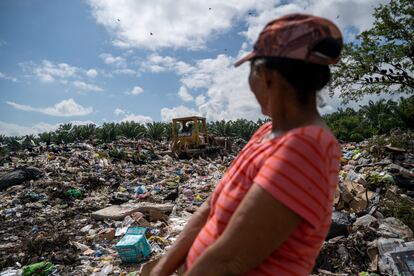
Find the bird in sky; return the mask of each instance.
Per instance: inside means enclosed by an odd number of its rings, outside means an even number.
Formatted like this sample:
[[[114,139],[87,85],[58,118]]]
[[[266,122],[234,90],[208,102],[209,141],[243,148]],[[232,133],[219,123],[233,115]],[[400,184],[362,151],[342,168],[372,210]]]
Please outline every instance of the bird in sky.
[[[150,32],[150,35],[153,36],[153,34],[154,33]]]

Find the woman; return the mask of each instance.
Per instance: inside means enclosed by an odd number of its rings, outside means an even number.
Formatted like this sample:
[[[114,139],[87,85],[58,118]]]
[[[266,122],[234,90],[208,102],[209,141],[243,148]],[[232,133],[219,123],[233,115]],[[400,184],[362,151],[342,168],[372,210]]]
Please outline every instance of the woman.
[[[245,146],[221,180],[212,195],[193,216],[175,243],[154,269],[151,275],[169,275],[185,261],[187,275],[308,275],[311,271],[330,226],[333,198],[338,178],[340,150],[338,143],[321,118],[317,110],[317,92],[325,86],[330,78],[329,64],[337,63],[342,46],[342,38],[339,29],[331,22],[323,18],[300,14],[291,14],[270,22],[263,30],[254,46],[254,51],[234,65],[238,66],[248,60],[251,64],[249,82],[251,89],[259,103],[263,114],[271,117],[272,121],[262,126]]]

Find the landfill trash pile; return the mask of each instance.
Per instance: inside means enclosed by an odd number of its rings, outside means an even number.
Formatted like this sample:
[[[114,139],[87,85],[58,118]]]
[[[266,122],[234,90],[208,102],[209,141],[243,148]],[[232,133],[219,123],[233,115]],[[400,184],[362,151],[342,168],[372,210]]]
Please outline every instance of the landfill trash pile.
[[[12,153],[0,160],[0,275],[93,275],[116,275],[139,271],[142,263],[163,253],[181,231],[189,217],[207,198],[235,156],[234,154],[209,156],[186,160],[173,158],[163,153],[168,152],[169,146],[167,142],[159,142],[142,139],[138,141],[126,140],[95,146],[85,143],[79,143],[34,147],[29,150]],[[143,256],[138,257],[127,251],[129,246],[136,248],[146,244]],[[145,229],[131,239],[127,237],[136,226]],[[134,262],[122,263],[121,257],[125,254],[129,254],[130,261],[135,258]],[[235,154],[241,147],[236,147]]]
[[[232,148],[233,152],[189,159],[176,159],[167,154],[169,147],[168,143],[141,139],[137,141],[125,140],[99,145],[79,143],[33,147],[28,150],[13,153],[0,159],[0,276],[29,275],[146,275],[159,256],[163,254],[174,241],[192,214],[207,198],[245,142],[237,140]],[[361,272],[393,275],[397,273],[413,273],[414,185],[413,133],[395,133],[359,143],[344,143],[340,180],[333,208],[332,226],[313,271],[314,275],[354,275]]]
[[[394,132],[389,135],[376,137],[360,143],[342,143],[343,156],[339,183],[335,198],[331,229],[319,255],[314,271],[314,275],[414,275],[414,244],[413,240],[414,218],[414,137],[412,132]]]

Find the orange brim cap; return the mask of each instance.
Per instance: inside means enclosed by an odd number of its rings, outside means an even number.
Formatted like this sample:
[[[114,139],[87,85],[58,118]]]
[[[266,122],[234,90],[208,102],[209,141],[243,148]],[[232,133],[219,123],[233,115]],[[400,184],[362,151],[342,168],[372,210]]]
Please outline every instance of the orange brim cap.
[[[236,62],[234,63],[234,67],[237,67],[244,63],[244,62],[249,61],[254,58],[256,57],[256,53],[254,52],[252,52],[248,54]]]

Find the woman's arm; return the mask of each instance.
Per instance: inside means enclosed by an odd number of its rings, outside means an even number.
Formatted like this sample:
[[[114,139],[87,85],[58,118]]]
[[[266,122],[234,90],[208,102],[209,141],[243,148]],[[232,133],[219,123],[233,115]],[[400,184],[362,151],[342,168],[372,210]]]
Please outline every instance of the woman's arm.
[[[212,275],[216,276],[225,275],[239,275],[244,274],[258,265],[287,239],[301,221],[301,217],[276,200],[273,196],[257,185],[253,185],[242,201],[229,222],[225,230],[215,243],[208,248],[203,253],[186,274],[186,276],[199,276]]]
[[[160,260],[151,272],[150,276],[157,276],[170,275],[184,263],[186,257],[188,252],[194,241],[201,229],[205,224],[209,214],[210,210],[210,196],[192,216],[177,239],[168,251]]]

